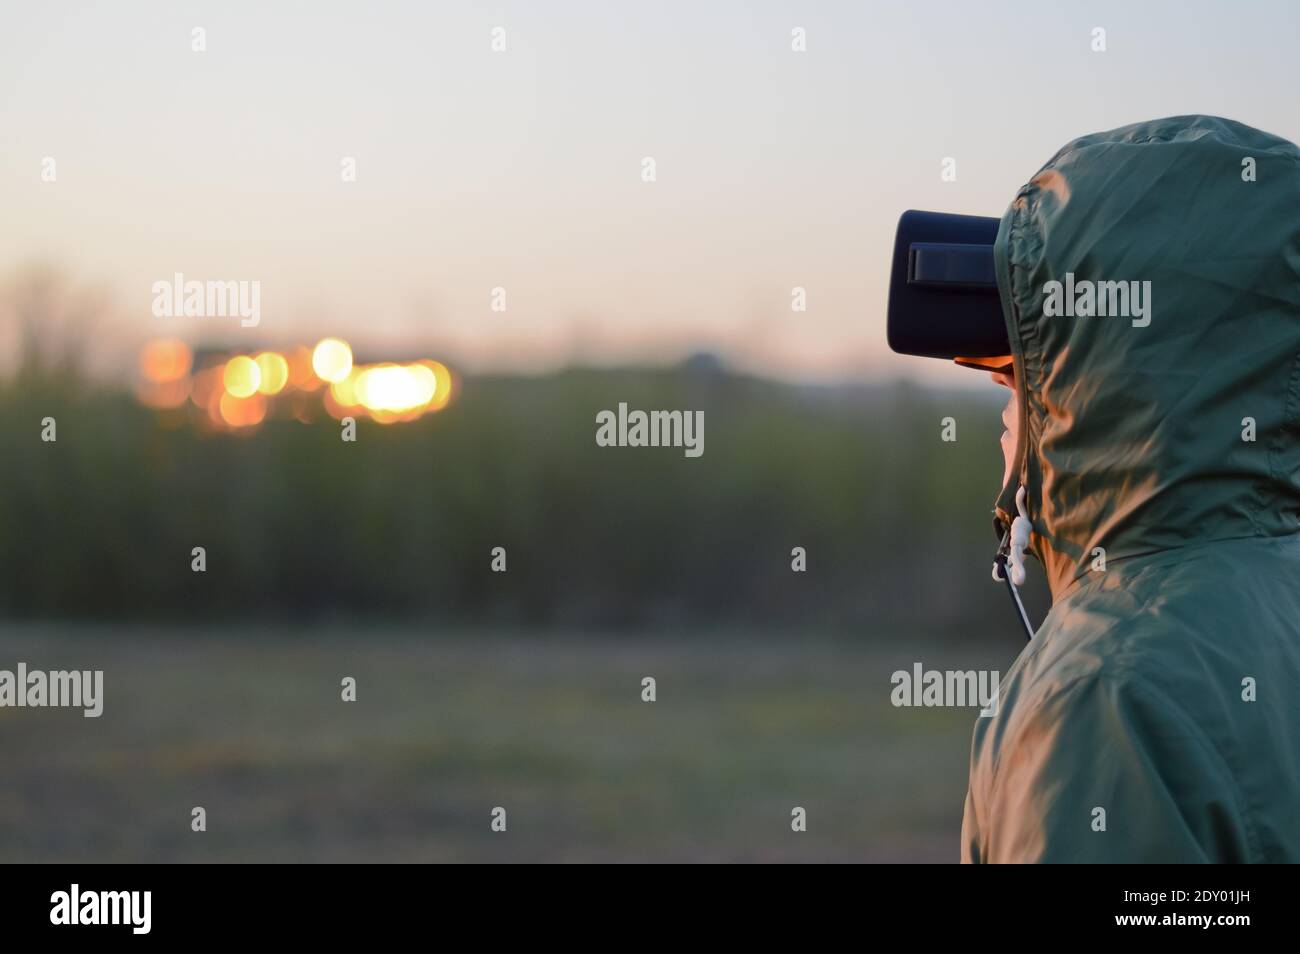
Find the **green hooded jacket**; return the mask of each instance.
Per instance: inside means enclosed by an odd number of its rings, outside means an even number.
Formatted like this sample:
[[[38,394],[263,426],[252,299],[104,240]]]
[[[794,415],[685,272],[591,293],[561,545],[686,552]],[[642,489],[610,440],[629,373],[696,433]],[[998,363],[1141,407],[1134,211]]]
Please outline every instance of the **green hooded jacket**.
[[[1047,573],[1054,605],[1003,681],[996,716],[976,720],[962,836],[962,859],[977,862],[1297,862],[1300,857],[1300,153],[1290,142],[1229,120],[1185,115],[1078,138],[1058,152],[1018,194],[1001,221],[994,254],[1014,358],[1021,413],[1017,471],[995,505],[1002,527],[1014,517],[1017,485],[1025,486],[1034,554]],[[1090,315],[1059,315],[1054,280]]]

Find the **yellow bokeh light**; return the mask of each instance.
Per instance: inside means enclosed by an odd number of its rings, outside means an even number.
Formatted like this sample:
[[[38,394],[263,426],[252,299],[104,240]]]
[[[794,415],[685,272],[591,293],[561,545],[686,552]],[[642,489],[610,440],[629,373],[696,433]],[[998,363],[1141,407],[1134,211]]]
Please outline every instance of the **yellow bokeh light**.
[[[190,372],[192,361],[192,352],[186,344],[178,340],[154,340],[145,345],[140,354],[140,368],[142,376],[148,381],[158,383],[178,381]]]
[[[259,392],[265,395],[274,395],[279,393],[285,386],[289,378],[289,364],[285,357],[275,352],[263,352],[257,356],[255,360],[260,374]]]
[[[329,393],[339,406],[347,408],[357,406],[359,402],[355,392],[355,386],[358,378],[357,369],[352,369],[349,374],[339,380],[332,383],[329,388]]]
[[[436,380],[436,387],[433,399],[429,403],[429,410],[435,412],[444,408],[450,402],[454,385],[453,378],[448,368],[440,362],[433,360],[427,360],[420,363],[432,371]]]
[[[406,366],[387,364],[365,369],[358,375],[354,389],[357,401],[371,411],[380,412],[400,412],[421,408],[432,400],[436,389],[436,379],[432,370],[420,365]]]
[[[253,359],[243,354],[232,358],[227,362],[223,371],[223,382],[226,392],[236,398],[247,398],[257,392],[261,378],[259,367]]]
[[[433,401],[437,392],[437,378],[433,370],[422,364],[413,364],[406,369],[412,381],[415,399],[410,407],[422,407]]]
[[[351,348],[346,342],[336,338],[325,338],[317,344],[312,355],[312,367],[318,377],[327,382],[335,383],[344,380],[352,369],[353,359]]]
[[[350,344],[339,338],[324,338],[313,347],[295,346],[224,358],[214,355],[198,359],[187,343],[173,339],[156,339],[145,344],[139,355],[140,378],[134,387],[141,404],[169,412],[189,402],[205,411],[215,429],[252,431],[270,413],[269,399],[275,397],[279,415],[309,422],[321,405],[332,417],[365,416],[381,424],[409,422],[445,408],[459,390],[460,383],[444,364],[428,358],[406,363],[355,364]]]

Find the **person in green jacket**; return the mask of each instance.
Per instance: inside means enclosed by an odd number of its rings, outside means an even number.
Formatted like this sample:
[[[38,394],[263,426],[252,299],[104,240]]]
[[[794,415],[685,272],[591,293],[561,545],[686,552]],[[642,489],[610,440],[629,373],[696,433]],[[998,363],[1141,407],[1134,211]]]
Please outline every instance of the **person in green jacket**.
[[[1190,115],[1137,124],[1071,141],[1020,190],[999,225],[993,260],[1012,350],[1014,400],[1007,477],[995,507],[1002,529],[1013,525],[1021,488],[1029,551],[1046,570],[1052,609],[1002,682],[997,715],[976,720],[962,833],[963,862],[1300,862],[1300,151],[1290,142],[1229,120]]]

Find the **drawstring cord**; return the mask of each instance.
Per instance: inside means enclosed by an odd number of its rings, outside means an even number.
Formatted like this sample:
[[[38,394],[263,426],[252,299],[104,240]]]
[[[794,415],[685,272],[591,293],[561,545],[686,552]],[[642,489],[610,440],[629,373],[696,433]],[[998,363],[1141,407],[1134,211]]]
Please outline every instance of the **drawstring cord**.
[[[1034,632],[1016,587],[1024,584],[1026,576],[1024,564],[1024,554],[1029,544],[1032,526],[1025,507],[1026,488],[1020,484],[1016,496],[1017,516],[1004,534],[995,558],[992,570],[993,581],[1005,583],[1016,607],[1028,640],[1032,640]]]

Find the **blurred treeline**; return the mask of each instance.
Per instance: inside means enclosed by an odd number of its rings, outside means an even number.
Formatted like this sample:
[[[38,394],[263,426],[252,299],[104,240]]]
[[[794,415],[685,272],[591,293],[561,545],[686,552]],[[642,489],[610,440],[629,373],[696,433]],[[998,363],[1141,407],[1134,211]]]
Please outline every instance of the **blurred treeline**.
[[[847,389],[798,387],[730,374],[706,357],[670,369],[572,370],[540,377],[470,377],[449,408],[411,423],[385,426],[359,419],[357,442],[343,443],[337,421],[267,420],[252,434],[211,434],[138,405],[127,385],[93,384],[68,361],[50,361],[33,352],[0,387],[0,424],[5,450],[0,476],[0,614],[11,617],[154,619],[201,624],[254,617],[305,622],[352,616],[462,625],[572,627],[806,627],[817,630],[1016,638],[1007,595],[988,578],[994,540],[989,513],[1000,473],[998,394],[973,373],[971,392],[940,393],[905,384]],[[596,414],[623,402],[637,409],[704,410],[704,455],[687,459],[679,448],[600,448],[595,444]],[[957,418],[957,441],[941,441],[941,418]],[[57,420],[57,442],[41,442],[41,419]],[[807,550],[807,572],[791,572],[791,549]],[[191,572],[191,549],[206,548],[207,571]],[[491,550],[507,552],[507,572],[491,572]]]

